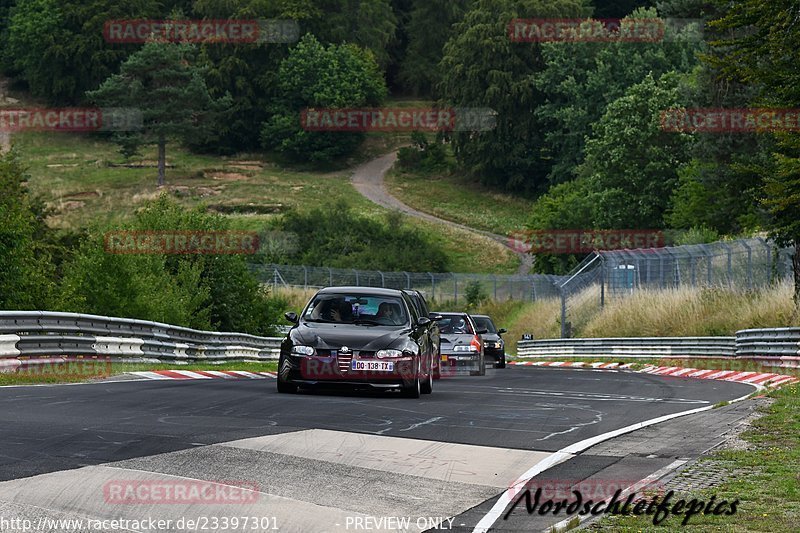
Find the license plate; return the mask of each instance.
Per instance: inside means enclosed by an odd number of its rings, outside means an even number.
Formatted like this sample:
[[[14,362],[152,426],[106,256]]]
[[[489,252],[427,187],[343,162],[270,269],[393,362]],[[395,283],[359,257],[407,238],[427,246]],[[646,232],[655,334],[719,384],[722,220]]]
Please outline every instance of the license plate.
[[[353,360],[351,364],[351,369],[359,371],[394,371],[394,362],[386,361],[367,361]]]

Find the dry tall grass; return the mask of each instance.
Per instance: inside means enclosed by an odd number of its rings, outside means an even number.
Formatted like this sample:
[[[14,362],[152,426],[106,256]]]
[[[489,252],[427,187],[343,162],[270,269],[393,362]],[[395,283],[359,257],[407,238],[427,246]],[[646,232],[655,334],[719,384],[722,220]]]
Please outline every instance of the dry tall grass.
[[[658,291],[639,291],[629,297],[608,301],[602,312],[593,317],[579,333],[584,337],[633,336],[684,336],[733,335],[736,330],[761,327],[785,327],[799,324],[798,318],[794,312],[791,283],[786,283],[758,291],[742,292],[723,289],[696,289],[686,288]]]

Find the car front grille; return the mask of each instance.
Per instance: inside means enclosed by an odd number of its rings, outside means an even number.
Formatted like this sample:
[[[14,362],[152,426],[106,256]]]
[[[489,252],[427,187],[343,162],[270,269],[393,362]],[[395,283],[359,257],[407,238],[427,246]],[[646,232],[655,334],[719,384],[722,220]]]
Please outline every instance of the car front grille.
[[[338,367],[339,371],[344,374],[348,373],[350,369],[352,358],[352,354],[339,354],[337,357]]]

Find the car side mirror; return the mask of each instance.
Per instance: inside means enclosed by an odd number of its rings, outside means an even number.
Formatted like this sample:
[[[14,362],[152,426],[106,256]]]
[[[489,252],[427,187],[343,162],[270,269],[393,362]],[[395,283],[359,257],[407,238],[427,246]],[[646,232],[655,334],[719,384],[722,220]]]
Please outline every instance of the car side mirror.
[[[431,319],[427,317],[420,317],[417,322],[418,327],[424,327],[431,323]]]
[[[299,320],[299,319],[298,315],[294,312],[288,312],[283,315],[286,319],[286,320],[294,324],[298,324]]]
[[[498,335],[500,335],[506,333],[507,333],[507,329],[503,328],[502,328],[498,330]]]
[[[439,314],[435,313],[429,313],[429,317],[428,318],[435,321],[442,320],[443,318],[443,316]]]
[[[488,333],[488,329],[487,329],[483,328],[485,329],[480,329],[475,332],[479,335],[483,335]]]

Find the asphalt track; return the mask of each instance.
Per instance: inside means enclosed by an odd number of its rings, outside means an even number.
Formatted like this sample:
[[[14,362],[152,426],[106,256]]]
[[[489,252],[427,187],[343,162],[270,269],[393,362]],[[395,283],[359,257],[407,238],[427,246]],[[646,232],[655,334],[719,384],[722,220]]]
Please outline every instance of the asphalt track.
[[[279,396],[273,380],[137,381],[76,385],[0,388],[0,519],[52,519],[77,518],[178,519],[190,517],[264,517],[280,531],[370,531],[398,529],[398,522],[372,520],[391,517],[408,518],[408,531],[422,531],[443,520],[442,530],[473,531],[509,486],[533,466],[558,456],[557,452],[591,437],[666,415],[698,409],[745,396],[755,389],[739,383],[662,377],[629,372],[538,368],[489,369],[485,377],[457,377],[436,382],[433,394],[414,401],[388,393],[321,391]],[[117,481],[154,483],[166,480],[203,480],[224,484],[234,480],[254,486],[254,498],[246,503],[215,502],[162,504],[149,501],[122,504],[109,502],[104,486]],[[546,473],[551,479],[582,480],[604,473],[615,479],[637,480],[669,465],[675,457],[631,457],[575,453]],[[511,519],[491,522],[492,531],[538,531],[557,521],[515,512]],[[105,530],[164,531],[139,526]],[[194,529],[172,525],[171,531],[203,530],[199,524]]]

